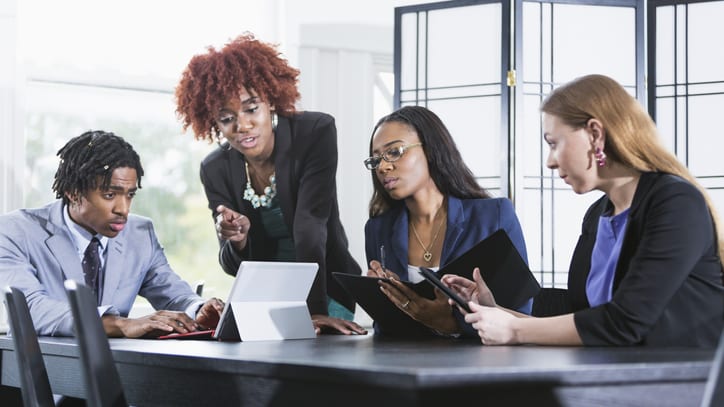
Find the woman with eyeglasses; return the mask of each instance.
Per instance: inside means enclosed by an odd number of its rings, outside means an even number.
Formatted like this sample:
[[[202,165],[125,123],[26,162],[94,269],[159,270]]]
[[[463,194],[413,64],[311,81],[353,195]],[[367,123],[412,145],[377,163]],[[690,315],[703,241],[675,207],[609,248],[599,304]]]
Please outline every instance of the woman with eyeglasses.
[[[414,332],[402,332],[394,327],[375,325],[378,334],[411,336],[426,335],[450,336],[475,335],[475,331],[449,303],[443,293],[437,291],[433,300],[418,295],[400,281],[420,282],[422,278],[418,272],[420,266],[436,270],[456,258],[499,229],[504,229],[523,258],[527,259],[526,249],[521,228],[511,202],[504,198],[492,198],[476,181],[472,173],[465,164],[449,132],[438,116],[428,109],[418,106],[406,106],[382,118],[374,129],[370,144],[371,157],[365,160],[365,167],[371,171],[374,190],[369,209],[370,217],[365,228],[367,260],[369,264],[368,276],[390,278],[390,283],[381,282],[381,289],[394,305],[427,328]],[[531,301],[518,311],[529,313]]]
[[[544,302],[548,317],[532,318],[497,306],[479,273],[473,282],[462,277],[446,276],[442,280],[464,297],[469,298],[472,312],[464,316],[477,330],[483,345],[516,344],[613,346],[679,346],[711,348],[717,346],[724,322],[724,288],[722,284],[722,257],[724,253],[724,234],[711,201],[693,176],[660,142],[654,122],[638,102],[617,81],[602,75],[588,75],[556,88],[542,104],[543,137],[550,147],[547,163],[579,195],[596,189],[606,193],[587,210],[568,274],[568,289]]]
[[[211,47],[207,53],[194,56],[188,64],[176,89],[177,111],[185,129],[191,126],[197,139],[220,142],[220,146],[201,162],[200,174],[220,244],[219,261],[226,274],[235,275],[242,260],[315,262],[320,266],[307,301],[316,332],[367,333],[353,320],[355,303],[331,276],[331,271],[361,275],[361,269],[349,252],[347,239],[340,221],[336,192],[337,137],[334,119],[325,113],[296,111],[295,104],[300,97],[297,87],[299,71],[288,64],[274,47],[246,33],[218,49]]]

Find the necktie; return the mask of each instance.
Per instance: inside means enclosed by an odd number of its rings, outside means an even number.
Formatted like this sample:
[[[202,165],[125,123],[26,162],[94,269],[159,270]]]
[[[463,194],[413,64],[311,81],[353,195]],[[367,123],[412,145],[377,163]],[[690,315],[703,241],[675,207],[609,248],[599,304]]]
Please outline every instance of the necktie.
[[[98,239],[94,237],[85,250],[82,265],[86,285],[91,288],[97,299],[99,299],[99,275],[101,264],[98,249],[100,243]]]

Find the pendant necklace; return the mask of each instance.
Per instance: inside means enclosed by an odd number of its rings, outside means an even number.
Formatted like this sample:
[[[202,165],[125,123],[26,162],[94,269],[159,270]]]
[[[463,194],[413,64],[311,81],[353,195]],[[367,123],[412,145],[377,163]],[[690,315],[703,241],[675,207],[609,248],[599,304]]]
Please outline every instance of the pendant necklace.
[[[271,206],[272,200],[276,195],[276,188],[275,173],[272,173],[269,178],[270,185],[264,188],[264,194],[260,196],[256,194],[256,193],[252,186],[247,162],[245,162],[245,168],[247,180],[246,186],[243,197],[245,200],[249,201],[254,208],[265,207],[267,208]]]
[[[439,224],[437,230],[434,235],[430,244],[427,248],[423,243],[415,228],[414,223],[411,219],[409,222],[415,237],[422,248],[424,252],[423,255],[423,259],[429,264],[431,264],[433,256],[431,252],[443,225],[444,221],[444,217],[443,219]],[[435,214],[434,219],[438,217],[437,216],[444,203],[438,209]]]

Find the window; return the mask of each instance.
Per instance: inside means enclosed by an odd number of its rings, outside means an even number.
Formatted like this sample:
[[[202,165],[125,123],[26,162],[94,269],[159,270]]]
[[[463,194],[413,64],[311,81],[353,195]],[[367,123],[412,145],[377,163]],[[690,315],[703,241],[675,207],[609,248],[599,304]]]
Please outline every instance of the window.
[[[170,7],[168,3],[131,0],[121,3],[102,3],[86,0],[65,0],[61,2],[18,0],[18,49],[22,70],[17,78],[27,79],[21,86],[25,104],[26,174],[29,184],[25,189],[24,208],[42,205],[53,199],[51,185],[57,162],[56,151],[70,138],[90,129],[112,131],[128,140],[140,155],[146,173],[131,212],[153,218],[157,234],[172,267],[189,283],[205,280],[204,296],[226,297],[233,279],[221,270],[217,260],[218,247],[212,220],[198,175],[200,161],[215,146],[194,140],[191,132],[183,133],[175,115],[174,88],[183,69],[194,54],[203,52],[208,44],[219,46],[248,29],[264,40],[275,42],[276,2],[232,3],[221,0],[210,0],[201,5]],[[188,28],[203,24],[203,34]]]
[[[717,136],[717,120],[724,102],[724,50],[712,45],[712,39],[724,37],[724,27],[720,24],[724,11],[724,1],[649,0],[647,10],[642,0],[547,1],[517,0],[511,11],[506,10],[508,2],[458,1],[396,8],[395,105],[420,104],[435,110],[447,124],[481,185],[513,200],[525,234],[531,268],[545,287],[566,287],[570,259],[579,234],[584,211],[601,193],[577,195],[544,165],[548,152],[541,135],[539,106],[545,96],[557,86],[584,74],[603,73],[616,79],[651,112],[666,143],[709,191],[720,213],[724,210],[724,167],[720,158],[724,140]],[[648,15],[648,44],[644,44],[644,19]],[[438,30],[437,23],[447,21],[446,30]]]
[[[463,158],[481,184],[493,194],[504,196],[508,193],[508,168],[498,157],[508,156],[508,123],[509,89],[504,85],[508,67],[509,36],[504,34],[510,30],[510,3],[495,1],[450,8],[445,3],[396,8],[395,43],[395,103],[397,107],[407,105],[422,105],[434,111],[441,118],[455,138]],[[456,31],[450,27],[465,27]]]
[[[516,155],[522,158],[511,164],[520,176],[514,180],[516,210],[524,230],[530,267],[545,287],[566,287],[569,265],[586,209],[602,194],[598,192],[578,195],[544,164],[549,150],[542,137],[539,107],[544,98],[557,86],[585,74],[598,73],[610,76],[629,89],[632,95],[643,94],[643,68],[637,58],[637,53],[643,53],[643,29],[636,24],[641,15],[640,4],[634,1],[620,2],[608,2],[604,5],[580,1],[574,4],[551,1],[524,1],[519,4],[522,11],[517,17],[518,48],[516,96],[518,114],[514,146]]]
[[[175,106],[171,92],[136,88],[114,88],[96,84],[90,85],[32,80],[27,84],[26,145],[26,173],[30,182],[26,189],[25,207],[41,206],[55,198],[51,190],[52,180],[58,164],[56,153],[70,138],[90,129],[100,129],[113,132],[129,141],[140,155],[146,176],[142,177],[142,187],[134,200],[132,212],[152,219],[171,266],[191,284],[201,280],[206,281],[206,295],[225,297],[232,278],[221,272],[216,259],[217,245],[211,217],[198,175],[199,163],[214,146],[201,142],[194,142],[191,134],[181,134],[179,125],[174,115]]]
[[[717,130],[720,126],[719,121],[724,105],[724,50],[718,46],[712,46],[712,39],[724,38],[724,26],[720,23],[724,12],[724,2],[672,1],[649,0],[648,24],[649,92],[649,112],[656,122],[662,138],[669,149],[675,152],[681,161],[685,163],[703,186],[707,188],[720,216],[724,213],[724,166],[720,155],[724,148],[724,140]]]

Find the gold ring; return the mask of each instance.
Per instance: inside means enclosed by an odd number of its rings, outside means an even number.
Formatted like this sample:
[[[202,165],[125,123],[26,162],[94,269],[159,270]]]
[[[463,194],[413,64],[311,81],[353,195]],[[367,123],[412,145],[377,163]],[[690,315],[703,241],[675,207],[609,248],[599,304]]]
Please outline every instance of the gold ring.
[[[410,302],[409,298],[408,301],[401,305],[401,307],[406,309],[408,306]]]

